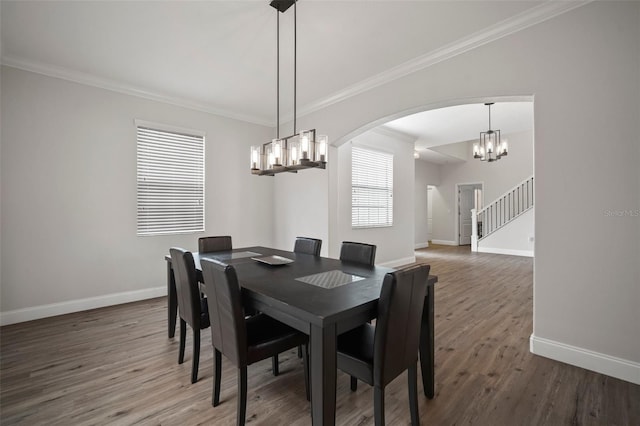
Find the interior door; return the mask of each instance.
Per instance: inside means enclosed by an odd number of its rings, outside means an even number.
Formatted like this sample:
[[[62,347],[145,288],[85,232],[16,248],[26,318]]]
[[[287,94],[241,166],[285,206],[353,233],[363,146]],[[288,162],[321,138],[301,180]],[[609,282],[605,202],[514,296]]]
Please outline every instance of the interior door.
[[[472,228],[471,211],[474,207],[474,191],[476,187],[475,185],[460,185],[458,189],[458,202],[459,224],[459,245],[470,245],[471,243]]]

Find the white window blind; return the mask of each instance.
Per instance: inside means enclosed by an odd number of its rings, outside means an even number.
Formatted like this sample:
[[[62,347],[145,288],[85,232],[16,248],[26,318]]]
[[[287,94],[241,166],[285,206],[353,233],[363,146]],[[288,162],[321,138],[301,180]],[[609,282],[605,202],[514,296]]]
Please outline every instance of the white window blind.
[[[388,153],[380,152],[353,146],[352,151],[352,227],[357,228],[393,226],[393,155]]]
[[[138,125],[137,130],[137,235],[152,235],[204,231],[204,136],[161,130]]]

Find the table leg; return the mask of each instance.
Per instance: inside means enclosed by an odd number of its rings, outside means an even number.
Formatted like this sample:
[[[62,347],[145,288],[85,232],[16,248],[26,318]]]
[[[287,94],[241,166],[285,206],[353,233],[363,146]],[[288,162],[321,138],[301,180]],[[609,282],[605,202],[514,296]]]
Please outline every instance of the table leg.
[[[174,275],[172,267],[171,262],[167,261],[167,283],[168,305],[168,337],[170,338],[174,337],[175,333],[177,312],[178,305],[177,298],[177,294]]]
[[[434,356],[435,352],[434,343],[434,285],[428,285],[424,305],[421,324],[420,351],[420,361],[424,393],[427,398],[432,399],[435,393],[434,366]]]
[[[337,332],[335,324],[324,328],[315,325],[311,325],[310,334],[311,358],[310,362],[311,368],[311,389],[312,411],[312,424],[315,426],[335,425],[336,397],[337,363],[337,346],[336,344]]]

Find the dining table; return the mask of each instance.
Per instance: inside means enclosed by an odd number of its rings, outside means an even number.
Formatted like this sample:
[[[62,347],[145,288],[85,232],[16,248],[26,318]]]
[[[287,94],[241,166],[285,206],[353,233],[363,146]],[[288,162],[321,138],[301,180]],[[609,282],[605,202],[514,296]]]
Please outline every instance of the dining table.
[[[310,343],[311,416],[313,425],[335,425],[336,406],[337,354],[337,335],[377,318],[377,305],[384,277],[395,269],[381,266],[371,266],[324,257],[280,250],[259,246],[252,246],[225,251],[205,253],[194,252],[193,256],[200,283],[202,281],[200,259],[211,259],[235,266],[245,307],[264,313],[308,335]],[[421,332],[419,352],[424,394],[429,399],[433,398],[435,389],[434,372],[434,287],[438,277],[429,274],[421,324]],[[170,338],[174,336],[178,306],[177,296],[171,258],[167,254],[168,334]]]

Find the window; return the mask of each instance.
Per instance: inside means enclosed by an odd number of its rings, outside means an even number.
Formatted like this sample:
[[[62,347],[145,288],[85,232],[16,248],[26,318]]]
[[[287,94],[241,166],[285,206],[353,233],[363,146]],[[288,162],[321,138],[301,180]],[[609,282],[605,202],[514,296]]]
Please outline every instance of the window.
[[[353,146],[352,151],[352,228],[383,227],[393,225],[393,154],[369,150]]]
[[[160,129],[155,125],[136,121],[137,131],[137,235],[153,235],[204,231],[204,134],[190,131],[169,131]]]

